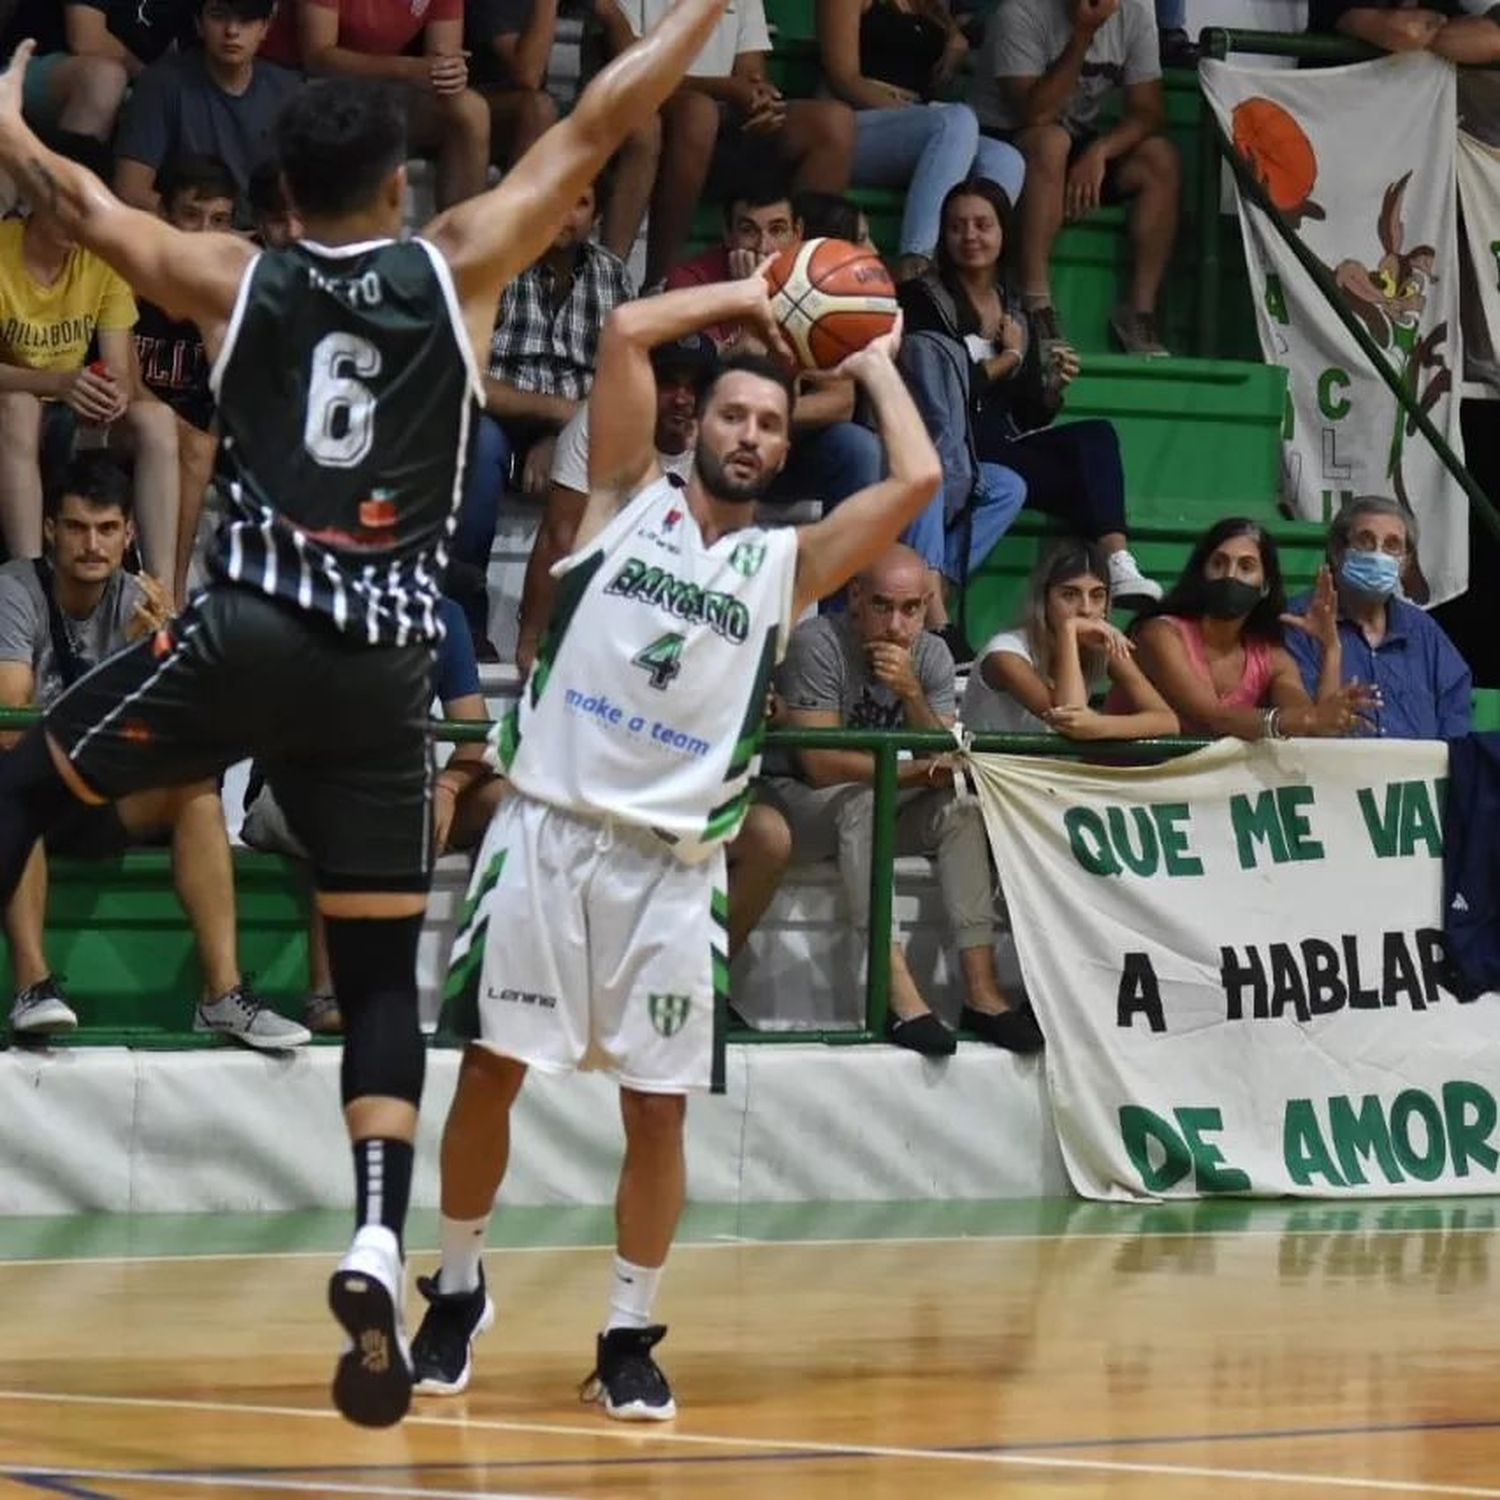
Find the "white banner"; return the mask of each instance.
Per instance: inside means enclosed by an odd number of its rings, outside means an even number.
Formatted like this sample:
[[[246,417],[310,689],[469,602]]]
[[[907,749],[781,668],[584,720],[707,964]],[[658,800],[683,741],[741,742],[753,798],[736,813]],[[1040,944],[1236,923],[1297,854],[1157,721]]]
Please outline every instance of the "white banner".
[[[1243,69],[1208,60],[1199,69],[1204,91],[1226,132],[1276,205],[1332,276],[1347,308],[1357,316],[1458,457],[1463,457],[1457,384],[1462,372],[1454,166],[1456,126],[1454,68],[1429,53],[1416,51],[1343,67],[1299,71]],[[1265,359],[1288,368],[1291,396],[1284,456],[1283,493],[1298,517],[1324,522],[1349,495],[1383,494],[1413,508],[1421,527],[1421,555],[1403,582],[1415,603],[1439,603],[1463,592],[1468,580],[1468,500],[1421,434],[1412,429],[1394,396],[1263,213],[1240,198],[1240,220]]]
[[[1446,786],[1446,746],[1430,742],[1224,742],[1160,768],[1087,768],[1042,758],[974,756],[973,765],[1027,988],[1047,1038],[1046,1065],[1056,1127],[1074,1189],[1091,1198],[1191,1197],[1215,1194],[1397,1196],[1500,1192],[1500,995],[1461,1004],[1448,985],[1441,917],[1441,809]]]

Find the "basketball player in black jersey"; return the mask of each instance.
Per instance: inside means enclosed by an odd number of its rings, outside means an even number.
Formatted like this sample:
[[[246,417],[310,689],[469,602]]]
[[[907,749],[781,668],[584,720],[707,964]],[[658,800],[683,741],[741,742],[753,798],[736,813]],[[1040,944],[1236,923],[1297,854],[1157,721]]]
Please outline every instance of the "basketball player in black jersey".
[[[32,45],[24,42],[0,80],[0,161],[27,194],[167,313],[198,323],[211,361],[222,436],[217,476],[228,514],[210,561],[211,585],[163,630],[82,678],[0,764],[0,906],[7,900],[36,839],[75,805],[210,776],[254,754],[312,859],[345,1035],[341,1094],[357,1172],[357,1235],[330,1283],[330,1305],[351,1340],[334,1373],[333,1400],[348,1419],[374,1427],[398,1422],[410,1403],[411,1377],[401,1318],[403,1232],[424,1063],[414,965],[432,863],[430,675],[439,589],[487,350],[502,288],[549,245],[567,212],[621,142],[654,115],[712,31],[726,0],[680,0],[658,26],[597,77],[566,121],[548,131],[495,190],[447,210],[418,238],[401,240],[406,150],[400,104],[376,85],[343,79],[315,82],[289,103],[277,127],[278,158],[306,239],[262,253],[233,235],[184,233],[117,200],[90,172],[44,148],[21,118],[22,82]]]

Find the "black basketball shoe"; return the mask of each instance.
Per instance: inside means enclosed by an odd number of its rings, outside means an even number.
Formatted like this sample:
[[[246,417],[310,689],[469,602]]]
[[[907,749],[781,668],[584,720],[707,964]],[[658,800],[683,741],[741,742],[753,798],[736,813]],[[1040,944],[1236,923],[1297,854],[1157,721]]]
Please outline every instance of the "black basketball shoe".
[[[478,1286],[473,1292],[441,1293],[437,1277],[419,1277],[415,1285],[430,1304],[412,1344],[415,1391],[421,1394],[454,1395],[466,1390],[471,1374],[473,1341],[494,1323],[494,1304],[487,1294],[482,1266]]]
[[[676,1417],[676,1406],[668,1380],[650,1353],[668,1331],[663,1324],[640,1329],[618,1328],[597,1335],[596,1368],[579,1388],[582,1401],[600,1403],[609,1417],[633,1421],[664,1421]]]

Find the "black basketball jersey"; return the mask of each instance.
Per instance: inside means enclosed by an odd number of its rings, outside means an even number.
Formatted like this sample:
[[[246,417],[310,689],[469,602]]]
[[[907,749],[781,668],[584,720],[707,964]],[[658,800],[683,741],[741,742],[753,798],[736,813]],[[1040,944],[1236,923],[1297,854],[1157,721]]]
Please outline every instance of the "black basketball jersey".
[[[414,238],[329,248],[306,242],[259,254],[248,269],[211,379],[222,433],[216,478],[228,512],[209,562],[214,575],[320,614],[372,646],[440,637],[437,601],[462,485],[471,423],[483,391],[447,265],[432,244]]]

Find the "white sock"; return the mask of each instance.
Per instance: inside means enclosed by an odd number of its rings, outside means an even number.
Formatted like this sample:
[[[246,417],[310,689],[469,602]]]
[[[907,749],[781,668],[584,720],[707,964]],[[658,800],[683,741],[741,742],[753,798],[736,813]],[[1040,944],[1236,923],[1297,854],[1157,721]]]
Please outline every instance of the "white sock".
[[[478,1288],[480,1279],[480,1266],[489,1216],[471,1220],[453,1219],[442,1215],[440,1223],[441,1262],[438,1277],[438,1291],[444,1294],[472,1292]]]
[[[605,1332],[617,1328],[644,1328],[650,1325],[652,1308],[664,1267],[649,1268],[635,1265],[616,1254],[615,1258],[608,1314]]]

